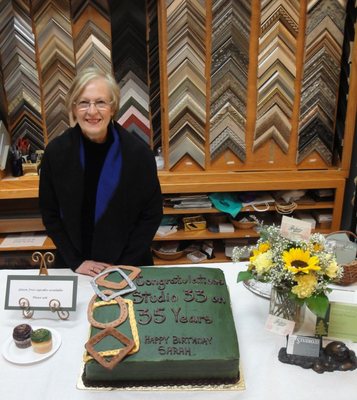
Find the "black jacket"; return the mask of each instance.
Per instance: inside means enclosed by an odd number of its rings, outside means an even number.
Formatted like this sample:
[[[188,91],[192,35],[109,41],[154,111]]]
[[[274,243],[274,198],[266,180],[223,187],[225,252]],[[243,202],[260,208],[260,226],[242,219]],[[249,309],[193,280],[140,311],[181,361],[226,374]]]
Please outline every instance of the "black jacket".
[[[153,264],[150,248],[152,240],[160,223],[162,216],[162,199],[154,155],[149,146],[133,134],[128,132],[116,123],[115,128],[119,132],[122,156],[122,167],[120,183],[104,214],[95,225],[93,238],[92,255],[92,260],[105,262],[115,265],[131,265],[140,266]],[[59,267],[71,267],[74,271],[84,260],[82,254],[81,212],[83,191],[83,171],[80,161],[80,128],[77,124],[74,128],[70,128],[47,145],[41,165],[39,193],[39,199],[43,222],[49,235],[55,244],[57,249],[55,265]]]

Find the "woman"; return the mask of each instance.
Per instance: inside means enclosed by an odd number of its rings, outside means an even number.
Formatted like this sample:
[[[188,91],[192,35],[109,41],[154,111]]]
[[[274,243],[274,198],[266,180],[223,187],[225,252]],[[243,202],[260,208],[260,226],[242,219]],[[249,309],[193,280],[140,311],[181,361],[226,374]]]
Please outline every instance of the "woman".
[[[67,96],[67,107],[76,125],[54,139],[47,145],[41,165],[39,195],[40,207],[44,224],[48,234],[57,247],[55,267],[69,267],[78,273],[94,276],[110,265],[129,265],[140,266],[153,264],[150,245],[162,218],[162,197],[153,153],[147,144],[112,120],[119,107],[119,90],[114,77],[95,68],[84,69],[75,79]]]

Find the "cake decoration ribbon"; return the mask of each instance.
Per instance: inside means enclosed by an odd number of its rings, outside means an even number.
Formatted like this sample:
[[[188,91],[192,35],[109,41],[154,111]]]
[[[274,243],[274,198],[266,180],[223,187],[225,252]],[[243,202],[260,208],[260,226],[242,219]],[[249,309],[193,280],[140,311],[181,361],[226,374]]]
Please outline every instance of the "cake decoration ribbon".
[[[140,345],[140,341],[137,324],[136,322],[133,301],[128,299],[124,299],[127,306],[129,318],[129,322],[133,340],[134,342],[134,347],[126,354],[129,355],[133,354],[139,351]],[[98,351],[99,356],[104,357],[114,357],[123,350],[119,348],[115,349],[103,351]],[[88,352],[86,352],[83,357],[83,362],[87,362],[95,358]],[[94,304],[96,305],[98,303],[104,303],[102,302],[98,302]],[[109,302],[114,304],[114,301]]]
[[[106,279],[111,272],[109,271],[116,271],[119,267],[120,266],[115,266],[115,268],[113,267],[108,268],[101,273],[101,274],[97,276],[96,281],[96,285],[104,287],[110,289],[120,290],[125,288],[128,284],[127,280],[125,279],[120,282],[116,282],[112,281]],[[135,281],[133,280],[140,274],[141,270],[140,268],[134,266],[122,265],[121,264],[120,269],[121,270],[126,270],[131,271],[128,277],[131,281]]]
[[[105,301],[109,301],[116,298],[117,296],[121,296],[125,294],[130,293],[136,290],[136,287],[132,280],[119,268],[115,268],[111,269],[107,269],[103,271],[96,276],[95,276],[91,282],[91,284],[95,292],[101,299]],[[104,292],[99,289],[97,281],[100,277],[105,276],[109,274],[115,272],[119,273],[126,282],[127,283],[129,287],[126,288],[112,293],[111,295],[107,296]]]
[[[88,310],[87,314],[88,316],[88,320],[92,326],[97,328],[104,329],[108,327],[116,327],[123,323],[127,319],[128,313],[127,307],[125,303],[124,299],[119,296],[115,297],[115,299],[110,301],[96,301],[97,295],[95,294],[92,298],[88,306]],[[120,309],[120,314],[118,318],[110,322],[100,322],[94,319],[94,309],[102,306],[106,306],[115,305],[116,303]],[[107,291],[103,291],[104,294],[113,293],[109,290],[105,290]]]
[[[126,336],[112,327],[107,327],[91,338],[85,345],[85,347],[89,354],[92,355],[95,360],[104,367],[109,369],[113,369],[133,348],[135,344],[133,339],[131,339]],[[119,352],[108,360],[97,351],[94,346],[106,336],[112,336],[125,345]]]
[[[111,268],[103,271],[94,278],[91,282],[95,294],[89,302],[87,314],[89,322],[93,328],[101,329],[100,331],[89,339],[85,345],[87,352],[84,356],[85,362],[94,359],[105,368],[112,369],[125,357],[138,351],[140,346],[139,336],[135,316],[133,301],[122,298],[122,295],[135,291],[136,287],[130,278],[119,268]],[[99,307],[107,306],[118,305],[120,310],[119,315],[116,319],[108,322],[103,322],[97,321],[94,317],[94,310]],[[125,346],[107,351],[97,351],[95,345],[108,336],[112,336]],[[130,330],[133,338],[128,337],[116,328],[128,319],[129,314],[129,320]],[[119,273],[123,280],[119,283],[105,279],[112,273]],[[132,271],[130,275],[134,280],[142,270],[138,268],[125,266],[125,269]],[[101,290],[99,286],[106,287],[110,289]],[[115,292],[111,289],[121,289]],[[102,301],[97,301],[98,296]]]

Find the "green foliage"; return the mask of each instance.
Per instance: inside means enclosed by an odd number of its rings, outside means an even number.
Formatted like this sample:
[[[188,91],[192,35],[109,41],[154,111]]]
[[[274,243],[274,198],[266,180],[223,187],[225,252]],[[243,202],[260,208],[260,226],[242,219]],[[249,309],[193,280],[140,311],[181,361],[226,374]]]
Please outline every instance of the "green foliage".
[[[249,280],[253,278],[253,276],[251,272],[249,271],[243,271],[239,272],[237,280],[238,284],[240,282]]]
[[[310,296],[310,297],[305,300],[306,304],[311,311],[319,317],[324,318],[328,309],[329,303],[329,301],[327,297],[324,293],[318,293],[320,294]]]

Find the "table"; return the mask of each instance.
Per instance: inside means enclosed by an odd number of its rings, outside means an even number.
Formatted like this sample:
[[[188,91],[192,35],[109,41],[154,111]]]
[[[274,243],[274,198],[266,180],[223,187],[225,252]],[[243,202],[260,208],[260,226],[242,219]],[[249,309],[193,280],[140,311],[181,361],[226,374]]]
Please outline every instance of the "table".
[[[212,263],[201,265],[208,268],[220,267],[224,272],[231,293],[232,307],[239,339],[242,367],[246,389],[238,392],[196,391],[139,391],[127,390],[98,392],[77,389],[77,382],[80,375],[84,345],[88,335],[87,306],[93,292],[90,283],[91,277],[79,275],[77,312],[72,312],[68,321],[63,321],[49,311],[36,311],[30,323],[35,326],[46,326],[56,329],[61,334],[62,344],[58,351],[49,359],[30,365],[18,365],[10,363],[0,356],[0,369],[1,373],[0,398],[8,400],[18,400],[22,398],[29,400],[40,398],[47,400],[110,400],[119,398],[123,400],[142,399],[154,400],[161,399],[182,399],[189,396],[190,400],[202,399],[277,400],[287,399],[292,400],[298,399],[349,400],[357,398],[357,371],[325,373],[320,375],[311,370],[305,370],[299,367],[280,363],[277,357],[279,349],[285,345],[285,338],[265,330],[264,326],[268,313],[269,302],[247,290],[242,283],[236,284],[237,272],[244,268],[244,264],[223,263],[219,264]],[[4,343],[11,335],[14,326],[24,322],[21,312],[16,310],[4,310],[6,278],[8,274],[38,274],[36,270],[0,270],[0,343]],[[305,334],[313,328],[314,316],[307,312],[303,328]],[[73,275],[72,271],[64,269],[49,269],[50,275]],[[356,296],[355,292],[343,295]],[[354,343],[352,349],[356,351],[357,347]]]

